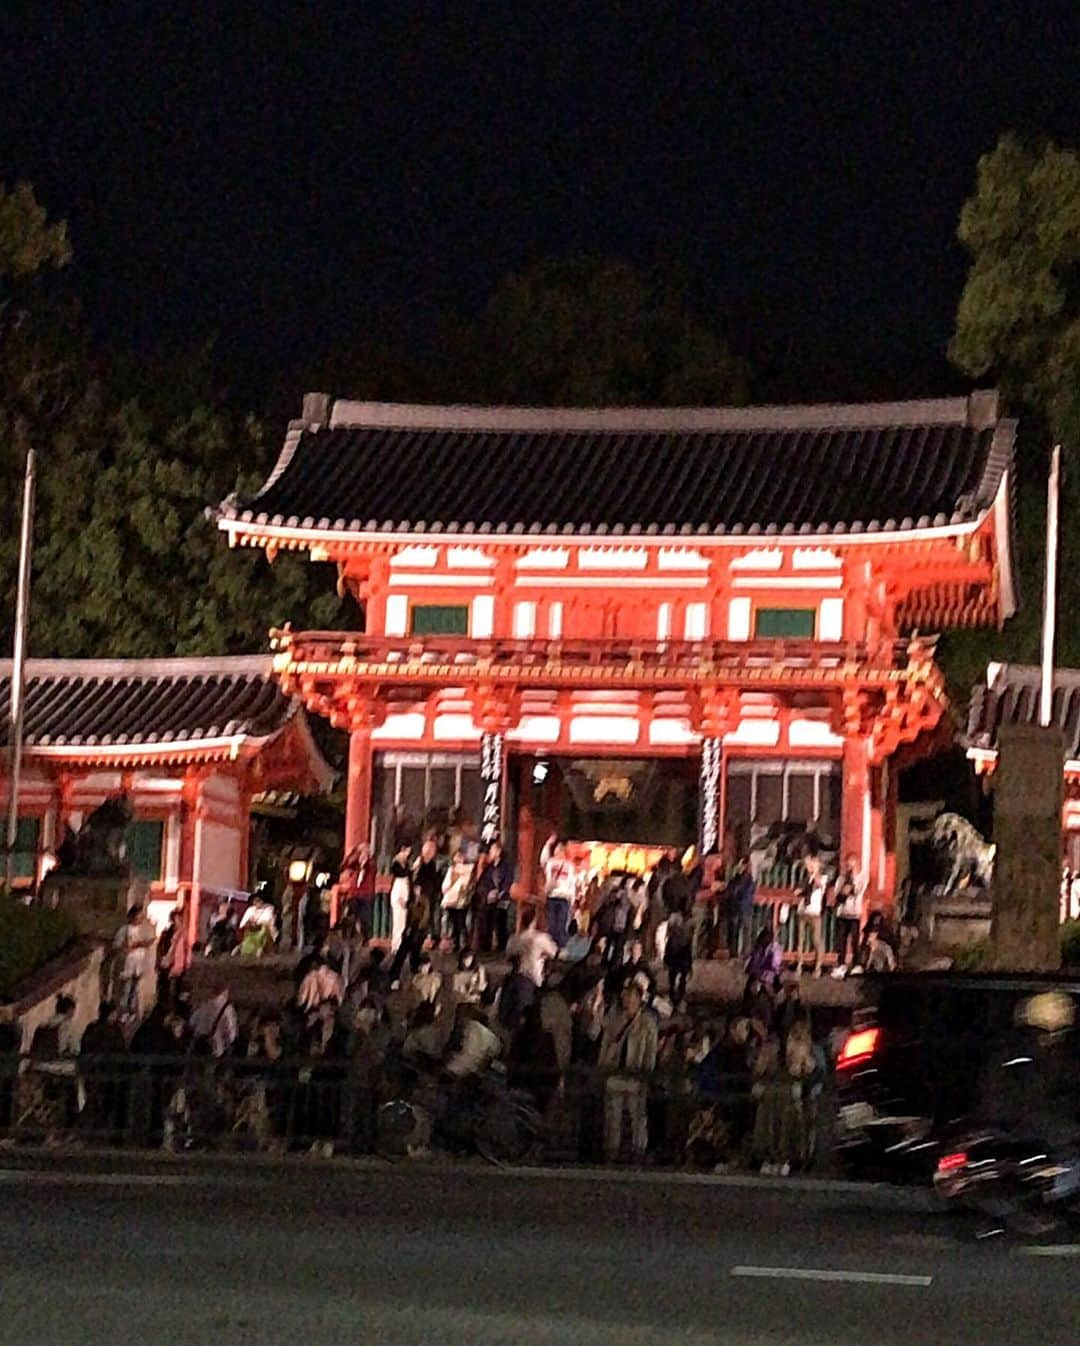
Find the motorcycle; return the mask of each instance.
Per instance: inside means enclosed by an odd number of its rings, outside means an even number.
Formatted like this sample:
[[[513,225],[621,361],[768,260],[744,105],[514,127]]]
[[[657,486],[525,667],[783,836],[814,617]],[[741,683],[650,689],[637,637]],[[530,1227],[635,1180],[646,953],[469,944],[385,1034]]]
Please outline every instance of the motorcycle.
[[[1030,1138],[1014,1136],[1004,1132],[988,1130],[969,1133],[960,1143],[947,1148],[939,1159],[933,1181],[934,1191],[944,1207],[972,1211],[989,1221],[983,1233],[1001,1233],[1011,1229],[1027,1234],[1043,1234],[1080,1214],[1080,1152],[1075,1147],[1045,1146]]]
[[[509,1088],[504,1068],[497,1062],[473,1078],[449,1083],[421,1074],[399,1096],[381,1105],[376,1114],[376,1152],[385,1159],[396,1160],[425,1153],[432,1143],[456,1153],[476,1153],[494,1166],[527,1162],[538,1150],[544,1133],[543,1120],[530,1094]]]

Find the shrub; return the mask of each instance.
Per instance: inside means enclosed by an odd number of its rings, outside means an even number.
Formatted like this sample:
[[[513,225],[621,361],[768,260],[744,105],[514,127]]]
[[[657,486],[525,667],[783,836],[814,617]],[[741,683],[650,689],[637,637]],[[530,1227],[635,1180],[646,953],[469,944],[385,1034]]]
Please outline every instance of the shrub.
[[[956,951],[953,960],[953,969],[959,971],[973,972],[982,970],[986,966],[990,951],[990,940],[981,940]]]
[[[1080,968],[1080,921],[1068,921],[1061,926],[1060,934],[1062,963],[1065,968]],[[985,967],[989,957],[990,949],[990,940],[984,940],[958,951],[953,960],[954,969],[960,971],[978,971]]]
[[[75,922],[67,911],[25,906],[21,902],[0,896],[0,996],[10,996],[19,983],[63,949],[76,934]]]
[[[1061,926],[1061,938],[1062,960],[1064,966],[1070,968],[1080,968],[1080,921],[1068,921]]]

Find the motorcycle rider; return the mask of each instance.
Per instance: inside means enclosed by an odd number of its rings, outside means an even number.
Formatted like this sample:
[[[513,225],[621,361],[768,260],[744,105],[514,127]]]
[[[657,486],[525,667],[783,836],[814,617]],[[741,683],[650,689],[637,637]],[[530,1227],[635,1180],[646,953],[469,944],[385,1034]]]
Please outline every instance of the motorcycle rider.
[[[1073,1198],[1080,1192],[1080,1066],[1072,1039],[1077,1009],[1071,996],[1055,989],[1026,998],[1016,1006],[1013,1030],[1002,1039],[983,1080],[975,1116],[987,1127],[1032,1148],[1032,1154],[1048,1154],[1055,1160],[1052,1186],[1042,1194],[1047,1204]],[[1017,1202],[1000,1189],[983,1202],[984,1208],[999,1221],[1019,1216]]]
[[[1077,1062],[1071,1041],[1077,1011],[1071,997],[1060,991],[1048,991],[1026,998],[1017,1005],[1014,1015],[1015,1029],[1006,1036],[992,1060],[983,1084],[979,1107],[979,1119],[1017,1138],[1030,1139],[1053,1146],[1080,1142],[1080,1116],[1077,1089]]]
[[[462,1001],[457,1008],[457,1020],[450,1041],[436,1100],[436,1115],[442,1128],[452,1134],[457,1130],[457,1124],[478,1096],[477,1084],[484,1071],[499,1057],[502,1045],[496,1033],[489,1027],[484,1009],[477,1005]]]

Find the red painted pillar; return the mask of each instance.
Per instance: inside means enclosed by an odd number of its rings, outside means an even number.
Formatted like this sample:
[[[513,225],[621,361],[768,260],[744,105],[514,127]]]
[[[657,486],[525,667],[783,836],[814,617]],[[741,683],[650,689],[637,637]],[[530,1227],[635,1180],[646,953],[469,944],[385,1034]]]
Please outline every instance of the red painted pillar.
[[[197,772],[190,768],[185,772],[181,796],[181,833],[178,872],[178,888],[185,885],[189,894],[187,908],[189,945],[193,948],[199,939],[199,925],[201,894],[195,870],[196,833],[201,786],[201,782]]]
[[[344,850],[346,855],[362,842],[367,842],[370,837],[373,753],[370,727],[361,727],[351,730],[349,742]]]
[[[856,855],[863,871],[868,876],[871,893],[876,893],[877,877],[871,869],[869,813],[870,797],[869,744],[863,735],[847,735],[844,742],[843,761],[841,833],[841,864],[848,855]]]
[[[527,895],[532,893],[536,859],[536,830],[533,771],[534,757],[523,755],[517,759],[519,774],[518,823],[516,855],[517,865],[517,877]]]
[[[882,768],[883,780],[883,845],[884,891],[891,907],[895,909],[896,899],[896,816],[898,800],[898,774],[891,760],[887,759]]]
[[[239,801],[241,829],[241,843],[239,865],[239,887],[247,892],[251,885],[251,804],[252,796],[249,790],[242,788]]]
[[[869,889],[876,897],[878,907],[890,907],[892,903],[892,889],[890,884],[885,825],[886,811],[887,767],[883,765],[872,768],[870,774],[870,824]]]

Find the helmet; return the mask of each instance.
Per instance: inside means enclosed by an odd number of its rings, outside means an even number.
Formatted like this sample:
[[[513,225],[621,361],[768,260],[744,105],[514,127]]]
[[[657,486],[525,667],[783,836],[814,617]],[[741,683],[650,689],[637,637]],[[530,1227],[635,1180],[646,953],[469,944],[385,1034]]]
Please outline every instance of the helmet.
[[[1018,1025],[1035,1028],[1048,1033],[1057,1033],[1073,1027],[1076,1014],[1075,1004],[1069,995],[1061,991],[1046,991],[1027,998],[1016,1005],[1015,1018]]]

